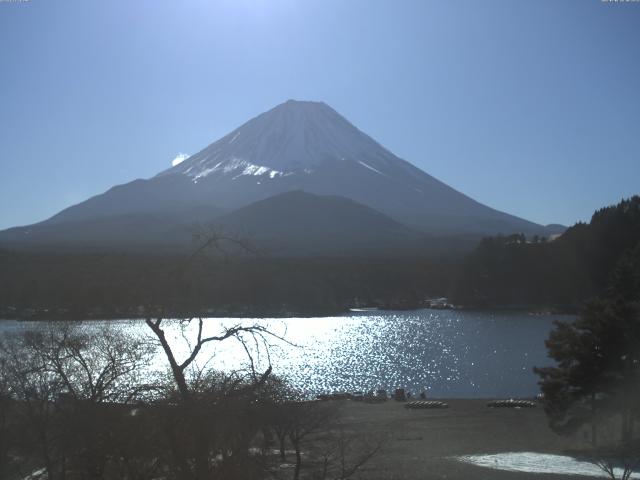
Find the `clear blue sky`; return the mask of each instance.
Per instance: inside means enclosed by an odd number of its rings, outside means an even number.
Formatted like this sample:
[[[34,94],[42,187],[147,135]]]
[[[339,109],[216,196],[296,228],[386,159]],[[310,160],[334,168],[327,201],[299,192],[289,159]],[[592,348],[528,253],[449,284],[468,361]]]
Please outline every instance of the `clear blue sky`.
[[[589,218],[594,209],[640,192],[640,3],[606,3],[599,0],[466,1],[286,0],[165,1],[157,0],[32,0],[0,5],[0,228],[42,220],[63,208],[120,183],[151,176],[168,166],[180,151],[191,155],[253,116],[289,98],[325,101],[393,152],[459,190],[488,205],[542,223],[571,223]]]

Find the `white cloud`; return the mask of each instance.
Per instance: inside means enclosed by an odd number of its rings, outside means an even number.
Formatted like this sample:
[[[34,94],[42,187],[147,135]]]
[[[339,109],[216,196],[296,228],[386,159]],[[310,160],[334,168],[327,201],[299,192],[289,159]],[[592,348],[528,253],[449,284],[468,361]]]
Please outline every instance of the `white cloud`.
[[[183,162],[185,160],[189,158],[189,154],[179,153],[178,154],[171,162],[172,166],[176,166]]]

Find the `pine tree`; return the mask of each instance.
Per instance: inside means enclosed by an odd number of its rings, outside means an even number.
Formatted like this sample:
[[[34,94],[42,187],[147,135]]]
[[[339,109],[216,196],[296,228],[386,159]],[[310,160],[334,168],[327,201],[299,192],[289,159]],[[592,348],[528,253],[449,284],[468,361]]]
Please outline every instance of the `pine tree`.
[[[544,405],[552,428],[561,433],[570,433],[585,424],[590,424],[592,429],[592,442],[597,445],[597,424],[607,417],[619,416],[621,420],[621,442],[629,442],[633,437],[633,427],[638,414],[640,395],[640,244],[635,249],[622,256],[614,272],[610,287],[605,294],[589,303],[580,316],[574,322],[557,322],[546,343],[549,354],[557,363],[555,367],[536,368],[535,372],[540,376],[540,384],[544,399]]]

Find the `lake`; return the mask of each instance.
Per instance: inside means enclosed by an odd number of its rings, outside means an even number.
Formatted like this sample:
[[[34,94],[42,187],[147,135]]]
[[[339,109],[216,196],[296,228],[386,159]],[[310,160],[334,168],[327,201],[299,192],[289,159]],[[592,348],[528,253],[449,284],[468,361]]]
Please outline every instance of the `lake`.
[[[553,320],[571,320],[572,316],[552,315],[532,315],[521,312],[489,312],[442,310],[421,310],[417,311],[394,311],[356,312],[333,317],[268,319],[205,319],[205,333],[215,334],[223,327],[239,324],[261,324],[288,341],[269,338],[269,348],[248,338],[246,343],[259,367],[265,368],[270,358],[275,373],[287,378],[308,395],[341,391],[393,390],[399,386],[415,393],[425,390],[430,397],[456,398],[531,397],[538,393],[537,378],[532,371],[533,367],[553,364],[546,354],[544,342],[553,326]],[[200,352],[201,366],[209,359],[208,366],[225,370],[239,369],[248,366],[245,350],[240,343],[231,339]],[[181,326],[174,322],[167,324],[168,336],[179,358],[188,351],[188,340],[195,338],[195,322]],[[82,322],[82,329],[97,330],[107,324],[133,335],[148,335],[147,326],[140,320]],[[41,328],[47,324],[31,322],[0,321],[0,333]],[[164,370],[166,363],[159,353],[151,368]]]

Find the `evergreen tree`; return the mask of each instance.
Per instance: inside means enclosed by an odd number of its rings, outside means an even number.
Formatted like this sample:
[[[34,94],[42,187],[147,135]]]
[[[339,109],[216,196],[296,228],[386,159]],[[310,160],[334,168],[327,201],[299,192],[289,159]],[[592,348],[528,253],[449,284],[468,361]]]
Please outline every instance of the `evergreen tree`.
[[[597,426],[600,421],[611,416],[620,416],[621,442],[629,442],[633,437],[633,426],[638,413],[640,392],[640,244],[632,251],[628,251],[619,261],[612,277],[611,286],[604,295],[588,304],[581,316],[573,322],[557,322],[546,343],[550,355],[557,363],[556,367],[536,368],[544,398],[544,405],[552,428],[561,433],[568,433],[587,423],[591,425],[593,443],[597,445]]]

